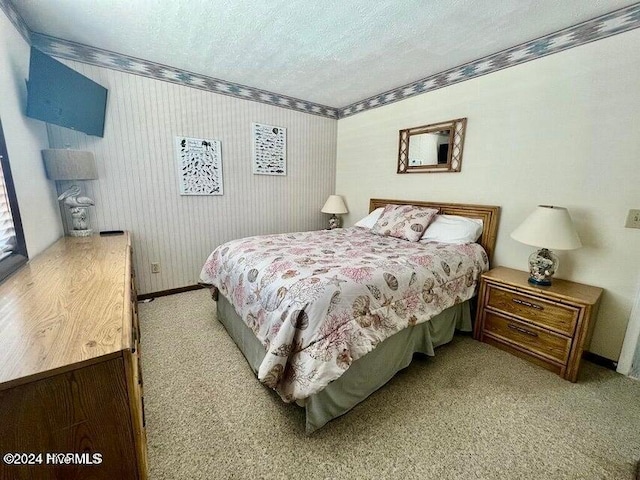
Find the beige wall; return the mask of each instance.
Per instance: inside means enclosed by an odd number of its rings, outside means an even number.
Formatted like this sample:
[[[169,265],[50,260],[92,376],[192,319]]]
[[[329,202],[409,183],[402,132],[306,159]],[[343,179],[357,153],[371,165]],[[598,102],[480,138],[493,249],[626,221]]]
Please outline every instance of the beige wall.
[[[0,10],[0,114],[18,200],[29,256],[33,257],[51,244],[62,235],[62,226],[56,201],[54,183],[46,179],[42,163],[40,150],[48,147],[45,123],[26,117],[26,86],[25,81],[28,77],[30,47],[6,16],[4,11]]]
[[[640,208],[640,87],[640,29],[619,35],[340,120],[338,126],[336,193],[344,195],[351,213],[345,218],[348,225],[366,214],[370,197],[415,199],[501,205],[503,209],[494,264],[526,269],[526,259],[534,249],[513,241],[508,235],[537,204],[546,203],[568,207],[584,244],[581,250],[560,253],[559,277],[600,286],[606,289],[590,350],[611,359],[618,359],[631,308],[640,268],[640,230],[624,229],[627,208]],[[399,129],[468,116],[467,132],[461,173],[398,175],[396,169]]]
[[[123,229],[132,231],[139,292],[145,293],[176,288],[197,283],[202,266],[207,257],[216,246],[228,240],[258,234],[319,229],[325,225],[328,218],[319,211],[327,197],[335,189],[335,153],[337,121],[286,109],[230,97],[81,63],[64,60],[65,64],[109,89],[104,138],[94,137],[56,126],[49,127],[49,140],[53,149],[67,146],[95,152],[99,180],[84,182],[83,189],[96,203],[93,213],[93,226],[99,230]],[[183,196],[179,195],[178,168],[173,139],[178,135],[221,140],[224,186],[224,196]],[[270,124],[287,128],[287,176],[253,175],[251,167],[251,122]],[[161,272],[155,275],[150,272],[150,262],[161,262]]]

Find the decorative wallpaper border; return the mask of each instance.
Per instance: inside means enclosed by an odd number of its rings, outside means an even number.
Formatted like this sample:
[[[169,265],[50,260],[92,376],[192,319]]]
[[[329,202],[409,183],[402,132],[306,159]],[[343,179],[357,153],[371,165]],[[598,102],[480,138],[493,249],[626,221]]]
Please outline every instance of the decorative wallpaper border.
[[[339,118],[344,118],[374,108],[389,104],[431,91],[527,62],[536,59],[640,27],[640,3],[633,5],[536,39],[445,71],[357,102],[340,109]]]
[[[26,23],[15,9],[15,8],[10,0],[0,0],[0,9],[2,9],[18,31],[29,44],[31,44],[31,37],[30,39],[31,32]]]
[[[244,85],[210,77],[146,60],[42,34],[31,32],[32,45],[47,54],[61,58],[78,61],[106,68],[113,69],[132,74],[144,76],[181,85],[239,98],[291,109],[306,113],[337,119],[338,115],[338,109]]]
[[[559,31],[410,83],[370,97],[341,108],[327,106],[199,74],[138,58],[61,39],[30,31],[10,0],[0,0],[0,7],[27,41],[49,55],[82,62],[225,95],[281,107],[334,119],[344,118],[371,109],[386,105],[504,69],[640,27],[640,2]]]

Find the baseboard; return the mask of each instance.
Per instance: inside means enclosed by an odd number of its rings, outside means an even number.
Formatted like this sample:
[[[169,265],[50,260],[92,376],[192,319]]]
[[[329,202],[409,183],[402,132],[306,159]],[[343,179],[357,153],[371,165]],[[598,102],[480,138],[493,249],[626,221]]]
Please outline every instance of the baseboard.
[[[137,300],[140,301],[153,298],[181,293],[205,288],[205,286],[201,285],[192,285],[188,286],[165,290],[151,293],[141,294],[137,296]]]
[[[598,365],[614,371],[616,371],[617,367],[617,362],[588,351],[584,351],[582,358]]]

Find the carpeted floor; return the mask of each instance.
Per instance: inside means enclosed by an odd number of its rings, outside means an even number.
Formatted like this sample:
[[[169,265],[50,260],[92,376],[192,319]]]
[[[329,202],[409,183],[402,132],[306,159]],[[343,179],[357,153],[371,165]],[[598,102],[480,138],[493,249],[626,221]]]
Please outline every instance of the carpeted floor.
[[[415,358],[413,364],[355,409],[310,436],[305,436],[303,409],[283,403],[276,394],[261,385],[222,326],[215,319],[215,306],[205,289],[162,298],[140,305],[145,402],[148,433],[150,479],[339,479],[395,478],[404,479],[634,479],[635,465],[640,455],[640,383],[585,361],[578,384],[571,384],[544,370],[468,337],[458,337],[450,344],[439,349],[435,358]]]

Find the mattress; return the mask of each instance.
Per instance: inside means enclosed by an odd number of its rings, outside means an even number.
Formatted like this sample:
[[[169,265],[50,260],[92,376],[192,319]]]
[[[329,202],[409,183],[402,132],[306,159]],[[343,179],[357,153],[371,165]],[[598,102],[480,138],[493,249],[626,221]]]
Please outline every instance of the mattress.
[[[403,330],[425,323],[446,309],[469,299],[475,294],[479,275],[488,268],[487,254],[479,244],[424,244],[375,235],[367,229],[352,227],[343,229],[250,237],[222,244],[210,255],[201,273],[201,280],[218,288],[266,352],[257,370],[259,380],[276,391],[285,402],[300,402],[318,393],[349,371],[354,362],[376,349],[381,343]]]

